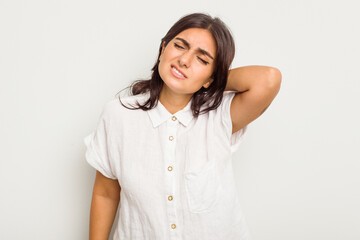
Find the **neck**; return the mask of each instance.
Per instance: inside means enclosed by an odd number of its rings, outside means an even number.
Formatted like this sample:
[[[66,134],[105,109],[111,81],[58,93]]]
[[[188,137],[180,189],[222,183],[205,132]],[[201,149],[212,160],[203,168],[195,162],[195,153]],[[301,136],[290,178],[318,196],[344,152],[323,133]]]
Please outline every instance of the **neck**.
[[[172,114],[173,114],[177,112],[184,108],[188,103],[190,101],[193,94],[180,94],[172,92],[166,90],[166,87],[163,87],[160,93],[159,100],[164,107]]]

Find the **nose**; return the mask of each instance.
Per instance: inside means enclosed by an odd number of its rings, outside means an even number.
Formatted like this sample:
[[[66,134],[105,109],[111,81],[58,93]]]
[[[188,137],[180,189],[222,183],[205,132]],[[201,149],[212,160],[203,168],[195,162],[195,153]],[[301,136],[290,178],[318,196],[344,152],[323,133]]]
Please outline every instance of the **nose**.
[[[178,61],[180,66],[183,66],[187,68],[190,67],[191,61],[192,56],[191,55],[189,52],[187,52],[183,53],[179,58]]]

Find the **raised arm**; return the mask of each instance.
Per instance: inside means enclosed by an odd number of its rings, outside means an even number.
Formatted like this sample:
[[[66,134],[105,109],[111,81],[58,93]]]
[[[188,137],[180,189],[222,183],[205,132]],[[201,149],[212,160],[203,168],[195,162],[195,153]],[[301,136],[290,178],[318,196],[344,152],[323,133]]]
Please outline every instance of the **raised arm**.
[[[277,94],[280,88],[282,76],[280,71],[276,68],[264,66],[243,66],[245,67],[240,67],[230,70],[225,91],[237,91],[237,92],[232,101],[230,108],[233,129],[232,133],[236,132],[260,116],[269,106]]]

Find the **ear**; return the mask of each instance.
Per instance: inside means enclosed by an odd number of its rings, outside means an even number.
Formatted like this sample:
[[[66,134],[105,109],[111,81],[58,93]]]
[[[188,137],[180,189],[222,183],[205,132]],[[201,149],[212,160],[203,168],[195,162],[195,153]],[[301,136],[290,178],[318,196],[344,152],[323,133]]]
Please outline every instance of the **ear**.
[[[203,86],[204,88],[208,88],[210,86],[214,79],[213,78],[209,78],[209,79]]]

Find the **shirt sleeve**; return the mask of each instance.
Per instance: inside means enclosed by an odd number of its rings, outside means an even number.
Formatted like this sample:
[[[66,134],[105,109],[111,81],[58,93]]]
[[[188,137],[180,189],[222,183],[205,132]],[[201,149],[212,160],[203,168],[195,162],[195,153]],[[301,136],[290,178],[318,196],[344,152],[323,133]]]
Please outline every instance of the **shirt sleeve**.
[[[98,121],[97,128],[87,136],[83,139],[86,147],[86,151],[85,156],[87,162],[94,168],[103,174],[106,178],[117,179],[116,174],[112,166],[112,162],[110,156],[110,145],[109,130],[108,111],[105,106]]]
[[[236,132],[232,134],[232,123],[230,111],[230,107],[232,100],[236,93],[235,91],[225,91],[223,97],[223,101],[220,106],[220,111],[222,118],[222,123],[228,136],[230,139],[231,152],[235,152],[238,150],[241,143],[244,139],[245,134],[247,131],[248,125],[247,125],[241,129]]]

